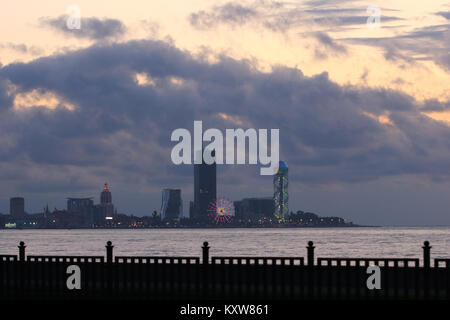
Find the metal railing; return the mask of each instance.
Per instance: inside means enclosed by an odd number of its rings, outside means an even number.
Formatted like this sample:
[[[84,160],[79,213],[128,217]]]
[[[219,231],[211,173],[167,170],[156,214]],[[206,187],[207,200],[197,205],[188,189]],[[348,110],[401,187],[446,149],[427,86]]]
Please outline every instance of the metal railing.
[[[428,241],[424,241],[422,266],[419,259],[403,258],[355,258],[323,257],[315,258],[315,247],[311,240],[306,247],[306,259],[302,257],[270,257],[210,256],[210,246],[206,241],[201,248],[202,257],[178,256],[113,256],[113,244],[108,240],[105,256],[64,256],[26,255],[26,245],[21,241],[18,255],[0,255],[0,298],[48,298],[89,299],[93,298],[148,299],[286,299],[450,299],[450,259],[434,259],[434,263],[431,267],[431,247]],[[374,265],[378,266],[381,274],[381,289],[369,290],[366,282],[369,276],[367,268]],[[68,266],[78,266],[81,273],[81,288],[77,290],[70,290],[67,285],[69,275]]]

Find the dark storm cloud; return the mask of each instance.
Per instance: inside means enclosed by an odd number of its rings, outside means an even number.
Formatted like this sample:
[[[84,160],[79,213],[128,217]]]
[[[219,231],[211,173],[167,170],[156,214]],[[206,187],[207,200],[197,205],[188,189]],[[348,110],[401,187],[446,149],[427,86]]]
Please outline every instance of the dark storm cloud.
[[[12,101],[13,101],[12,97],[8,94],[10,90],[10,85],[8,80],[3,78],[0,75],[0,112],[1,114],[2,110],[8,108],[12,106]],[[0,69],[2,67],[1,63],[0,65]]]
[[[101,19],[95,17],[81,18],[81,29],[69,29],[67,26],[67,16],[62,15],[56,18],[45,17],[40,19],[41,24],[51,28],[66,35],[78,38],[84,38],[94,40],[101,40],[119,37],[125,34],[126,30],[125,25],[120,20],[107,18]]]
[[[188,165],[175,169],[170,160],[170,134],[176,127],[192,130],[193,120],[203,120],[204,128],[215,127],[222,129],[240,127],[220,117],[219,112],[239,118],[247,124],[243,127],[280,128],[281,157],[298,170],[292,171],[292,178],[305,183],[318,183],[367,181],[389,176],[412,174],[421,174],[434,178],[448,179],[450,172],[448,161],[450,154],[450,128],[421,114],[421,109],[430,105],[420,105],[409,96],[395,91],[340,86],[330,81],[326,73],[310,77],[304,76],[300,70],[280,66],[267,73],[258,72],[247,60],[238,61],[222,55],[217,63],[208,63],[167,43],[154,41],[131,41],[126,43],[92,46],[86,49],[38,59],[31,62],[10,64],[0,69],[0,78],[15,88],[7,95],[5,85],[1,86],[2,108],[0,122],[1,137],[8,137],[6,151],[0,152],[0,161],[10,165],[21,160],[26,161],[29,177],[35,175],[34,170],[50,165],[54,168],[76,168],[84,178],[74,181],[84,185],[97,183],[106,174],[126,183],[157,187],[172,185],[190,185],[192,168]],[[12,96],[34,89],[52,92],[76,107],[73,111],[62,108],[51,110],[39,107],[13,111],[11,104]],[[147,85],[137,85],[135,73],[145,73],[153,82]],[[387,113],[392,124],[381,123],[374,119]],[[238,171],[223,167],[230,182]],[[260,178],[254,171],[243,180],[250,182]],[[445,107],[434,101],[434,108]]]
[[[446,111],[450,110],[450,101],[446,102],[448,103],[443,103],[437,100],[433,99],[426,101],[421,109],[423,111],[427,112],[431,112],[436,111],[434,112]]]

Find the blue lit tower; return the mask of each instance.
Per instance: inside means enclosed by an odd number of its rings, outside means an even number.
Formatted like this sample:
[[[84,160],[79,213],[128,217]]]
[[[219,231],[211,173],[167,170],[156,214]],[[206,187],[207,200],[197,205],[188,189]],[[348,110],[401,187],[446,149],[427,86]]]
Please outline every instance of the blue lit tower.
[[[280,221],[284,221],[289,213],[288,201],[289,197],[288,192],[288,167],[286,162],[280,160],[277,172],[274,176],[273,184],[274,186],[274,201],[275,209],[274,216]]]

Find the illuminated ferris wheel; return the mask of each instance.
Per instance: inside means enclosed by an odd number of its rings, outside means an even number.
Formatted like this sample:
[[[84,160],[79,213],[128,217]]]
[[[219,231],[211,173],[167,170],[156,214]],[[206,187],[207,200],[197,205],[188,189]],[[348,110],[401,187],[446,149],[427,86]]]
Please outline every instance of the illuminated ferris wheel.
[[[221,198],[211,202],[208,209],[208,214],[212,222],[213,222],[217,224],[223,224],[227,223],[231,221],[234,215],[234,206],[232,202],[226,199]]]

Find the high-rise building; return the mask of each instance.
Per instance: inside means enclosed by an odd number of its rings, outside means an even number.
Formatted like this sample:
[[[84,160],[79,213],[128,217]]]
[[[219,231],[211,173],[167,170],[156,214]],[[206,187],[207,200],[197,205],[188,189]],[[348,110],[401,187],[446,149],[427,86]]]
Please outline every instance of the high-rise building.
[[[287,217],[289,213],[288,201],[289,197],[288,192],[288,166],[284,161],[280,161],[277,172],[274,176],[273,182],[274,188],[274,195],[273,197],[275,208],[274,216],[280,221],[284,221]]]
[[[202,164],[194,164],[194,202],[193,219],[200,222],[205,222],[209,221],[208,214],[208,209],[211,203],[215,201],[217,196],[216,189],[216,163],[211,164],[207,164],[202,160]],[[215,156],[214,151],[212,153],[213,158]]]
[[[247,221],[249,220],[253,221],[265,218],[269,219],[273,218],[274,214],[274,199],[270,198],[246,198],[239,201],[234,201],[236,219],[241,220]]]
[[[107,219],[112,219],[114,215],[114,206],[112,202],[112,195],[109,189],[109,187],[107,183],[106,182],[100,196],[100,206],[102,213],[106,220]]]
[[[13,197],[15,198],[10,198],[10,213],[13,219],[14,218],[21,218],[25,216],[25,201],[23,197]]]
[[[162,192],[162,196],[161,219],[164,220],[171,220],[176,219],[180,217],[182,213],[182,208],[181,189],[164,189]]]
[[[94,209],[94,202],[92,198],[67,198],[67,209],[68,215],[65,215],[61,218],[69,220],[67,222],[69,226],[72,222],[74,225],[72,226],[83,227],[88,227],[92,226],[93,221]]]
[[[104,205],[112,204],[112,195],[110,191],[107,183],[106,182],[100,196],[100,202],[103,206]]]
[[[91,211],[94,205],[94,201],[90,198],[67,198],[67,211],[70,213],[87,213]]]

